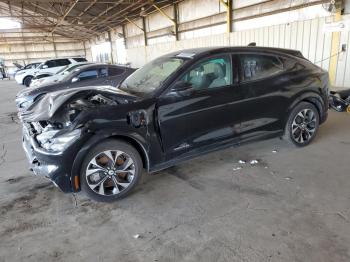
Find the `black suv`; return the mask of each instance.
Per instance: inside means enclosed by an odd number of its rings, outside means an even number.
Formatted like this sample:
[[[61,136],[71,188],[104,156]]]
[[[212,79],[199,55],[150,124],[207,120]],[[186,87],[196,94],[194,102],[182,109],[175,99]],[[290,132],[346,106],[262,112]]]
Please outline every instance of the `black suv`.
[[[65,192],[85,191],[92,199],[99,201],[111,201],[126,195],[132,190],[140,179],[143,169],[152,172],[172,166],[181,161],[216,150],[254,140],[283,136],[297,146],[305,146],[313,140],[319,127],[327,118],[329,77],[327,73],[303,57],[299,51],[257,47],[223,47],[221,48],[205,48],[179,51],[157,58],[131,74],[118,88],[106,87],[88,87],[68,89],[49,93],[41,97],[25,111],[19,113],[24,125],[23,144],[32,169],[37,174],[47,176]]]

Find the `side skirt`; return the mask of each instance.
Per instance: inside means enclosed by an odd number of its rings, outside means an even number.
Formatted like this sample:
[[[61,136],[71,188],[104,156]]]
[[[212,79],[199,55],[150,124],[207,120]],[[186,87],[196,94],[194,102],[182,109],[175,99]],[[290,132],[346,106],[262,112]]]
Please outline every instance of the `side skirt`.
[[[237,147],[243,144],[249,143],[254,141],[258,141],[272,138],[279,137],[283,135],[283,130],[279,130],[273,132],[256,136],[246,139],[242,141],[238,140],[234,140],[229,142],[223,143],[219,143],[207,146],[204,146],[200,148],[194,149],[186,153],[179,157],[159,164],[154,166],[149,169],[149,173],[156,172],[168,168],[177,164],[206,154],[224,149],[231,147]]]

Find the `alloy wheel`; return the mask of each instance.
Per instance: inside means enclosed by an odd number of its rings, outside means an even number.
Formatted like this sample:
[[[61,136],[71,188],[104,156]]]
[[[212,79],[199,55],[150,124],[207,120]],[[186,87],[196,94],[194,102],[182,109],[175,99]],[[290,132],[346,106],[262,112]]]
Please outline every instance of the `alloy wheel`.
[[[313,136],[316,130],[316,116],[314,111],[310,109],[303,109],[295,116],[293,121],[292,124],[292,136],[296,143],[302,144],[308,142]]]
[[[123,191],[128,187],[129,187],[134,178],[135,172],[135,167],[133,159],[126,153],[122,151],[118,150],[108,150],[100,153],[94,156],[87,166],[85,174],[86,174],[86,180],[89,187],[96,193],[100,195],[107,196],[111,196],[116,195]]]

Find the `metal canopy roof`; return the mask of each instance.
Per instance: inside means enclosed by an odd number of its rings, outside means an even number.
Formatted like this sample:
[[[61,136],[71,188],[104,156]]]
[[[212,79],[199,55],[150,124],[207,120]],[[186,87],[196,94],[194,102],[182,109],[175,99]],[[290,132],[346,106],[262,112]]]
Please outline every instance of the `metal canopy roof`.
[[[97,0],[0,0],[0,18],[7,18],[21,22],[23,29],[39,30],[50,35],[59,35],[70,38],[77,39],[89,39],[109,30],[114,27],[125,23],[130,19],[135,19],[140,17],[140,13],[147,14],[156,11],[156,7],[162,8],[179,1],[169,0]]]

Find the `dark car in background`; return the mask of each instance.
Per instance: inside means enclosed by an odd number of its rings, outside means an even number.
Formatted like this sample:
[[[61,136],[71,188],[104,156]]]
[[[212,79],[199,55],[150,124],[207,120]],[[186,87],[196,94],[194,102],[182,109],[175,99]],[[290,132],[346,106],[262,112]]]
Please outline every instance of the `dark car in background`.
[[[47,93],[63,89],[73,88],[87,86],[105,86],[109,85],[115,87],[123,80],[128,76],[135,71],[135,69],[121,66],[104,64],[90,64],[77,67],[58,82],[53,84],[36,87],[25,89],[21,91],[17,94],[16,101],[17,108],[20,110],[24,110],[30,106],[35,100]]]
[[[76,192],[82,190],[93,199],[99,201],[112,201],[128,194],[135,186],[140,179],[143,169],[152,172],[163,169],[202,154],[251,141],[283,136],[296,146],[306,146],[313,140],[319,127],[327,119],[329,78],[326,72],[303,57],[299,51],[272,48],[252,47],[222,47],[185,50],[159,57],[136,71],[120,84],[119,88],[93,87],[65,89],[47,94],[36,101],[26,111],[20,112],[19,116],[23,124],[23,145],[32,170],[37,174],[50,177],[53,182],[65,192]],[[95,74],[85,73],[90,76]]]

